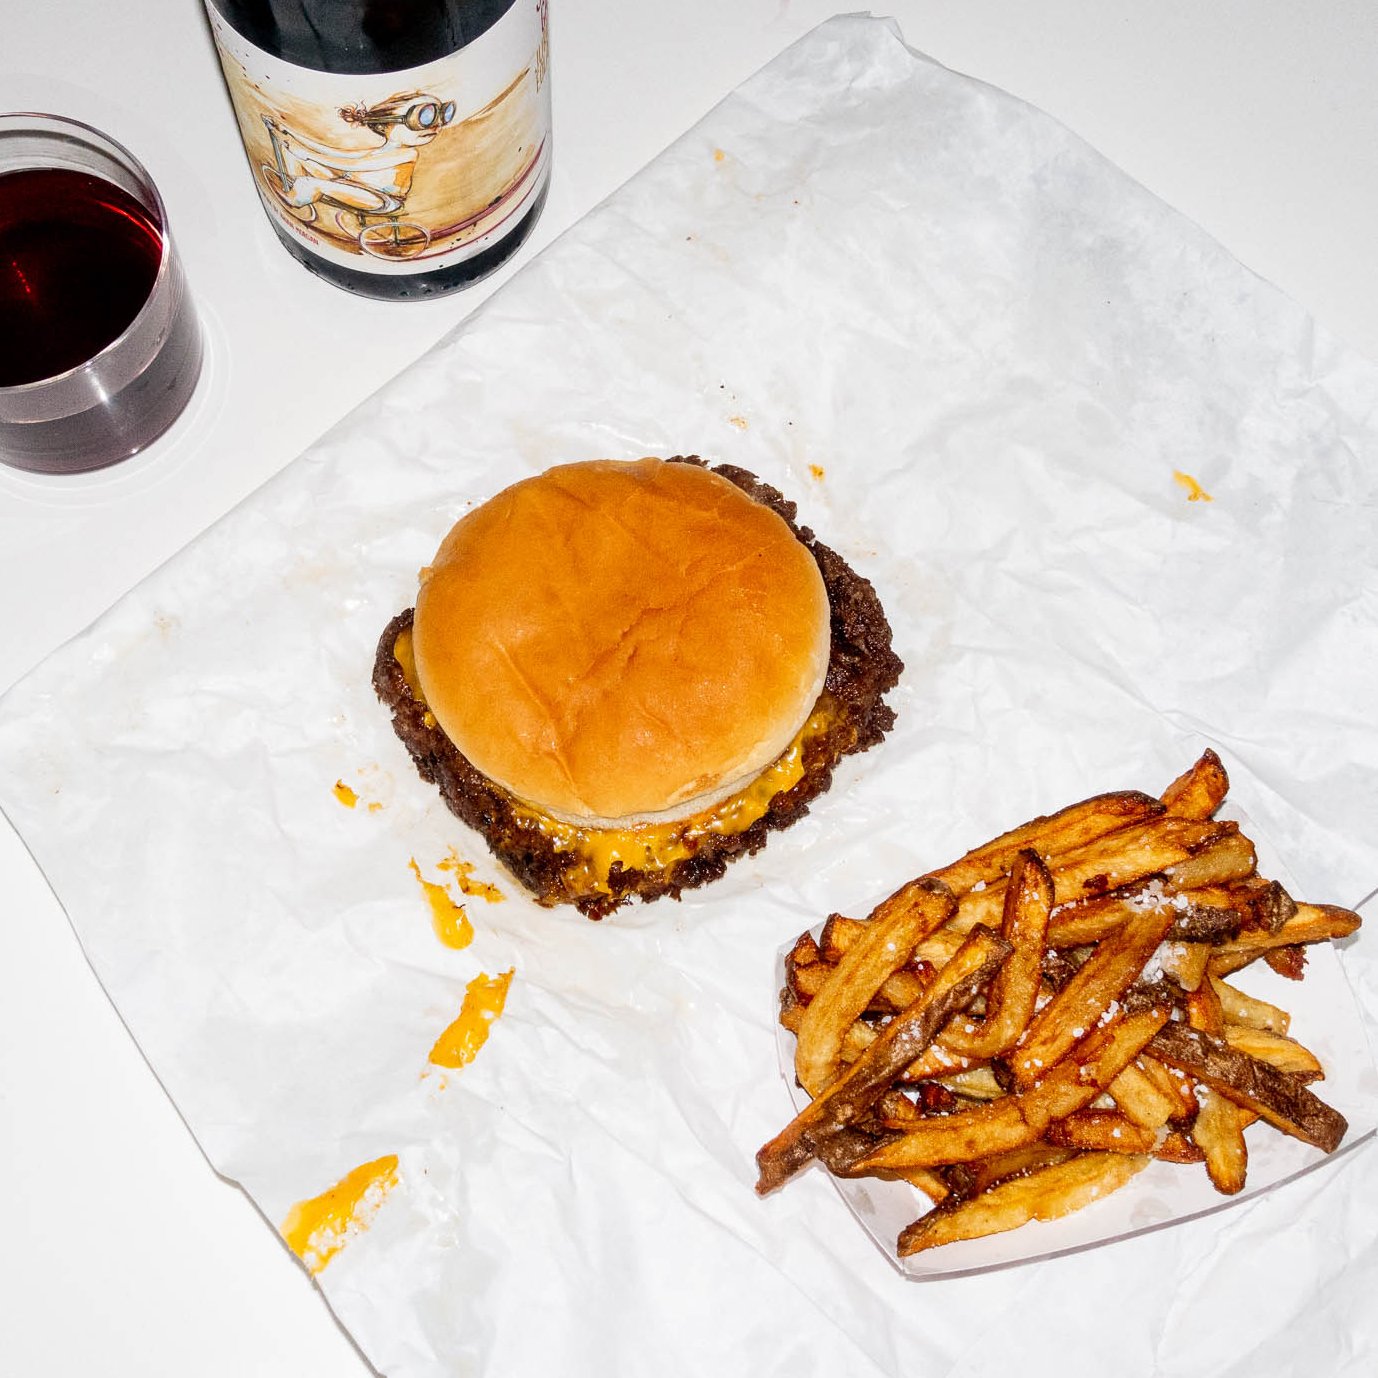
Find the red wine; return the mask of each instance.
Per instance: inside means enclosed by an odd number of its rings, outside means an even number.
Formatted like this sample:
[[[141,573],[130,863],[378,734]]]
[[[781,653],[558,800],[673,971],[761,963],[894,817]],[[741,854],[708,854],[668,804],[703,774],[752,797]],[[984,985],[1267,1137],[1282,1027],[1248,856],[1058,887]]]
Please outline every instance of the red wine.
[[[478,280],[506,261],[531,232],[546,198],[550,164],[548,0],[207,0],[211,23],[255,186],[279,240],[300,263],[335,285],[375,297],[414,298],[445,292]]]
[[[125,331],[149,298],[163,254],[162,229],[146,208],[121,188],[90,173],[60,168],[32,168],[0,174],[0,386],[15,386],[53,377],[86,363]]]

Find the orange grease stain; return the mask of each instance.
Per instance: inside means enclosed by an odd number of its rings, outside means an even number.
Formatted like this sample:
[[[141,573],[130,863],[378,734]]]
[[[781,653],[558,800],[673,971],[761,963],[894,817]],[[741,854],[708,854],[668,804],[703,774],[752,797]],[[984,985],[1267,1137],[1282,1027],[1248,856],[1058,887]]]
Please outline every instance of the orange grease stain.
[[[1188,500],[1194,502],[1199,501],[1212,502],[1213,498],[1192,475],[1174,469],[1173,477],[1176,482],[1186,489]]]
[[[826,471],[823,466],[816,464],[809,464],[809,472],[814,479],[821,482],[825,477]]]
[[[318,1275],[356,1233],[366,1228],[397,1181],[398,1157],[387,1155],[356,1168],[322,1194],[293,1206],[282,1223],[280,1232],[288,1246],[305,1264],[312,1275]]]
[[[437,937],[445,946],[455,949],[467,947],[474,937],[474,930],[463,906],[455,903],[444,886],[428,881],[422,876],[418,865],[413,857],[409,864],[429,903],[432,915],[432,925]]]
[[[469,1065],[487,1040],[492,1024],[502,1012],[514,970],[510,969],[495,978],[482,973],[468,983],[459,1015],[439,1037],[430,1052],[429,1061],[438,1066],[455,1069]]]

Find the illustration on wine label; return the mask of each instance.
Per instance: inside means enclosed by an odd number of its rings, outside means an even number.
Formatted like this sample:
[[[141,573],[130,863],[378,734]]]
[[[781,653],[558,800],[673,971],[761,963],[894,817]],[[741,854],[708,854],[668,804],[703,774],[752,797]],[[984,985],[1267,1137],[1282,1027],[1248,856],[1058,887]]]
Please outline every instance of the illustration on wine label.
[[[447,57],[400,73],[345,75],[312,71],[285,63],[257,48],[211,13],[230,93],[261,199],[270,213],[315,254],[354,269],[381,273],[426,271],[459,263],[483,251],[532,208],[546,180],[549,158],[548,7],[541,0],[533,6],[515,5],[511,23],[499,22],[472,44]]]
[[[344,107],[337,112],[344,125],[370,129],[383,141],[375,147],[360,150],[322,144],[268,116],[263,117],[273,151],[273,165],[263,164],[259,170],[270,190],[301,223],[317,223],[320,204],[334,208],[335,226],[358,244],[360,251],[386,258],[410,258],[426,252],[433,236],[425,225],[401,220],[421,148],[454,120],[456,104],[417,92],[395,95],[377,106]]]

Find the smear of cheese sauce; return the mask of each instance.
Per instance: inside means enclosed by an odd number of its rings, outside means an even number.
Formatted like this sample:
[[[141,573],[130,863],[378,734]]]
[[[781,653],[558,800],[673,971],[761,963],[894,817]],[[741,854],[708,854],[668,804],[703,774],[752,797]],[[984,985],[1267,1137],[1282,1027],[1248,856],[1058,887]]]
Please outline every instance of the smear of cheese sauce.
[[[404,679],[413,697],[418,704],[426,705],[426,700],[420,684],[415,658],[413,632],[409,627],[399,632],[394,642],[393,651],[394,657],[402,671]],[[434,727],[437,721],[427,706],[424,716],[424,721],[428,727]]]
[[[295,1204],[282,1223],[280,1233],[289,1247],[302,1260],[313,1275],[318,1275],[354,1235],[367,1227],[398,1179],[398,1157],[390,1154],[355,1168],[321,1195]]]
[[[502,1013],[513,974],[513,969],[494,977],[481,973],[468,983],[459,1015],[437,1039],[429,1054],[429,1061],[437,1066],[458,1069],[471,1063],[487,1040],[492,1024]]]
[[[1196,478],[1189,474],[1178,470],[1173,470],[1173,479],[1186,490],[1188,500],[1194,502],[1199,501],[1212,502],[1214,497],[1204,489]]]
[[[826,691],[788,748],[747,787],[715,805],[687,819],[668,823],[648,823],[615,829],[596,829],[565,822],[513,799],[515,817],[548,837],[558,851],[576,855],[581,864],[565,873],[566,891],[575,897],[612,893],[609,878],[613,865],[620,862],[622,870],[662,870],[693,856],[706,836],[741,833],[766,814],[773,797],[797,785],[805,773],[804,761],[807,744],[825,735],[842,717],[838,703]],[[405,629],[397,636],[393,651],[411,692],[419,703],[426,702],[417,679],[411,632]]]
[[[463,906],[453,900],[445,886],[425,880],[415,859],[411,857],[409,864],[431,908],[433,930],[437,937],[445,946],[455,949],[467,947],[474,937],[473,927]]]

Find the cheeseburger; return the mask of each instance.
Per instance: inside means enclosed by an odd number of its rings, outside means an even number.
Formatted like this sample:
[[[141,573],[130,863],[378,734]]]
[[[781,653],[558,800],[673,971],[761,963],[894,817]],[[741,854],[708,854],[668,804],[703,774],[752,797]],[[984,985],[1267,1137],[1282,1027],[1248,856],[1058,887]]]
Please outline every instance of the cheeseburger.
[[[636,895],[648,901],[717,879],[734,857],[761,849],[770,830],[790,826],[827,787],[839,759],[876,744],[895,721],[883,698],[903,669],[873,586],[795,521],[795,505],[744,470],[677,458],[573,463],[517,483],[461,518],[422,573],[414,607],[393,619],[379,641],[373,683],[422,775],[542,904],[569,903],[598,919]]]

